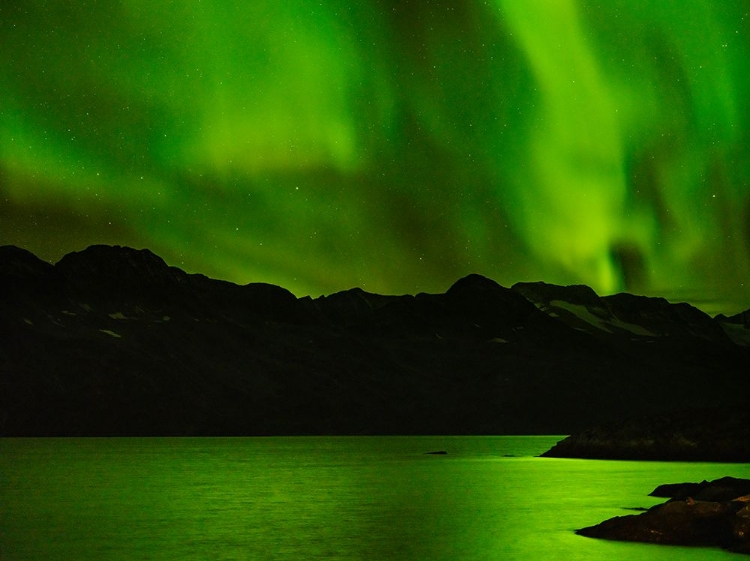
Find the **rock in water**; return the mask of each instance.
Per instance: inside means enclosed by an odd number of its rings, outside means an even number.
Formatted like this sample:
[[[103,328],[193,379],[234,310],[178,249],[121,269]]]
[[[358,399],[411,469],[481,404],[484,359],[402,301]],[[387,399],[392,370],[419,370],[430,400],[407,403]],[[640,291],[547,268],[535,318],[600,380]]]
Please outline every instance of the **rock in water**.
[[[729,501],[734,500],[750,493],[750,480],[730,477],[725,477],[710,482],[704,481],[700,483],[682,483],[661,485],[649,494],[655,497],[666,497],[681,500],[686,500],[690,498],[697,501]]]
[[[750,554],[750,510],[747,496],[739,496],[750,488],[750,480],[730,478],[723,478],[711,482],[671,484],[658,487],[651,496],[677,496],[666,503],[652,507],[642,514],[617,517],[605,521],[595,526],[580,529],[576,533],[584,536],[612,540],[631,541],[671,545],[720,547],[738,553]],[[696,497],[711,497],[717,500],[698,500],[692,496],[684,496],[688,492],[694,492]]]

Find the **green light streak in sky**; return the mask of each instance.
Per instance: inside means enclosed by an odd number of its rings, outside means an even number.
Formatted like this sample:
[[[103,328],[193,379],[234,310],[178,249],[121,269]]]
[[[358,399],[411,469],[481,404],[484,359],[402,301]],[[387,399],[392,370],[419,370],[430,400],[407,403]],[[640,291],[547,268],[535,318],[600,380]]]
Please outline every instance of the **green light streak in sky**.
[[[0,9],[0,235],[51,260],[92,243],[117,243],[151,248],[175,265],[238,282],[265,281],[286,286],[299,295],[326,293],[357,285],[379,292],[443,291],[460,276],[477,271],[508,285],[520,280],[589,284],[601,293],[625,290],[689,300],[711,311],[735,312],[750,307],[750,137],[750,46],[748,1],[539,0],[450,3],[376,1],[204,2],[183,4],[138,0],[117,3],[7,0]]]
[[[558,260],[566,269],[578,271],[597,289],[607,292],[620,288],[618,276],[608,251],[620,232],[626,189],[623,166],[624,157],[616,102],[603,77],[596,60],[582,32],[575,3],[563,0],[519,2],[504,0],[501,5],[535,76],[543,109],[527,135],[528,151],[532,165],[531,173],[523,179],[535,188],[519,187],[517,191],[520,212],[516,214],[523,237],[530,240],[533,251],[545,260]]]
[[[499,4],[535,77],[541,108],[525,133],[532,169],[522,175],[514,194],[520,212],[512,214],[534,252],[544,261],[555,261],[582,274],[593,287],[604,293],[631,288],[644,290],[649,285],[670,291],[669,282],[690,283],[693,265],[707,259],[706,242],[721,231],[724,218],[708,205],[728,187],[713,175],[711,153],[739,141],[737,88],[727,54],[748,45],[738,45],[741,21],[731,9],[720,15],[708,2],[653,4],[648,11],[623,1],[610,4],[610,14],[596,14],[571,0],[514,2],[501,0]],[[622,21],[597,37],[585,31],[585,14],[591,21]],[[645,206],[640,202],[643,179],[658,182],[658,199]],[[657,161],[651,171],[656,177],[639,178],[632,166],[639,158]],[[747,271],[747,247],[738,256]],[[632,41],[633,49],[622,49],[623,41]],[[717,262],[718,269],[726,271],[728,264]],[[711,68],[711,82],[703,75]],[[601,38],[611,43],[602,48]]]

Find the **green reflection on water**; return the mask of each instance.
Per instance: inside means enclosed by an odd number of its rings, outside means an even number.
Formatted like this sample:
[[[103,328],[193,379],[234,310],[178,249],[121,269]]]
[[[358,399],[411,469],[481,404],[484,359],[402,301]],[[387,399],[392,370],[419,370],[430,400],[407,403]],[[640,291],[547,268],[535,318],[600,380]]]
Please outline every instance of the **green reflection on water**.
[[[600,541],[575,536],[574,529],[627,513],[622,507],[649,506],[661,501],[646,496],[658,483],[750,475],[748,465],[680,464],[542,459],[532,457],[555,443],[551,437],[384,437],[372,438],[153,439],[17,439],[0,441],[0,558],[17,560],[214,559],[538,559],[542,552],[545,559],[727,559],[733,556],[717,550],[656,547]],[[425,456],[425,451],[447,449],[448,456]]]

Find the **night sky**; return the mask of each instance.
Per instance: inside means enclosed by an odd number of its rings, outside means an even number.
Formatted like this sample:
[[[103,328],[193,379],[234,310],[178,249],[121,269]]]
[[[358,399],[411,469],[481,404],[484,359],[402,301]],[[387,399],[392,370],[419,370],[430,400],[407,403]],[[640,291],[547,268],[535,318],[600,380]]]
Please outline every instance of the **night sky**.
[[[49,262],[98,242],[148,248],[184,270],[242,283],[262,281],[284,286],[299,296],[327,294],[355,286],[382,293],[444,292],[456,279],[475,271],[508,286],[520,280],[588,284],[601,294],[626,291],[688,301],[711,313],[736,313],[750,307],[750,0],[494,0],[490,1],[214,0],[2,0],[0,7],[0,243],[23,246]]]

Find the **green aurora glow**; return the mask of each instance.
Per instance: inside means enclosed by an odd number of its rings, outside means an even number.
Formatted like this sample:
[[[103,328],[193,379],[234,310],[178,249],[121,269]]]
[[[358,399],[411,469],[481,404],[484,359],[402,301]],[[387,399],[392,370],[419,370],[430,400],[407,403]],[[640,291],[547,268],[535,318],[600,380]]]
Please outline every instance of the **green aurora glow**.
[[[302,0],[169,2],[162,0],[80,1],[4,0],[0,8],[0,242],[21,245],[50,261],[96,242],[148,247],[178,267],[241,283],[264,280],[312,296],[356,286],[382,293],[442,292],[460,276],[476,271],[507,285],[523,280],[589,284],[602,295],[624,290],[691,302],[710,312],[734,313],[750,307],[750,5],[749,0],[606,0],[494,0],[490,2]]]

